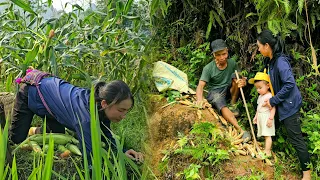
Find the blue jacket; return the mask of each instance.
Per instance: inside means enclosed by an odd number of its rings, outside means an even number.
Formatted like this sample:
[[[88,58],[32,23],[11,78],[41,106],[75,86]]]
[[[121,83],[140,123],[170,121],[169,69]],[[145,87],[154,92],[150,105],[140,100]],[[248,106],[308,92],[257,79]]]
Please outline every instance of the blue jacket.
[[[302,98],[299,90],[296,84],[292,71],[289,61],[291,58],[283,54],[276,54],[274,58],[269,62],[271,83],[274,89],[275,96],[270,99],[271,106],[276,106],[280,121],[281,121],[289,117],[298,112],[302,104]]]
[[[89,157],[92,152],[91,132],[90,127],[90,114],[89,105],[90,91],[89,89],[77,87],[65,81],[55,77],[41,79],[40,90],[47,104],[58,122],[66,127],[71,130],[76,131],[79,141],[82,142],[82,138],[80,125],[81,125],[84,137],[85,147],[86,145],[86,151]],[[28,105],[31,111],[43,118],[46,116],[51,116],[44,106],[37,91],[35,86],[30,86],[28,92]],[[114,149],[115,141],[111,133],[108,129],[110,129],[110,121],[103,113],[99,113],[100,127],[104,135],[105,136],[101,135],[101,140],[105,142],[108,148],[108,143],[104,136],[108,138],[111,142],[112,148]],[[91,163],[90,158],[88,157],[89,163]],[[81,144],[80,149],[83,148]]]

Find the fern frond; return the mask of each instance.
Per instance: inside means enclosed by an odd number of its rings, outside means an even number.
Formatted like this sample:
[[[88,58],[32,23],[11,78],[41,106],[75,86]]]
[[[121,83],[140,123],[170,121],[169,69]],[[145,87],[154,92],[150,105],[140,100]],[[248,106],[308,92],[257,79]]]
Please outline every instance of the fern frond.
[[[277,29],[274,24],[274,20],[269,20],[268,23],[268,28],[271,32],[272,31],[273,34],[278,34],[279,31]]]
[[[283,25],[287,28],[291,30],[297,30],[298,27],[297,24],[293,23],[290,19],[286,19],[283,23],[285,23]]]
[[[279,19],[281,20],[273,20],[273,26],[274,26],[276,30],[275,34],[279,34],[277,33],[281,32],[287,28],[282,26],[281,27],[281,22],[284,20]]]
[[[286,14],[289,15],[291,8],[289,0],[284,0],[283,2]]]

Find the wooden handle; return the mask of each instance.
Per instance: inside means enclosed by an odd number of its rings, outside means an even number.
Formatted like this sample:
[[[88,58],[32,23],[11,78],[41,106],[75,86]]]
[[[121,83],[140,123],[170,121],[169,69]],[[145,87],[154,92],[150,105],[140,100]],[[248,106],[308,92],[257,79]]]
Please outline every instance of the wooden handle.
[[[256,138],[254,132],[252,124],[250,115],[248,109],[247,105],[243,91],[242,87],[240,87],[240,90],[244,104],[248,118],[250,126],[253,139],[254,145],[259,153],[261,151],[258,145],[257,144]],[[237,80],[240,80],[239,76],[237,72],[237,70],[235,70],[235,75],[236,73]]]

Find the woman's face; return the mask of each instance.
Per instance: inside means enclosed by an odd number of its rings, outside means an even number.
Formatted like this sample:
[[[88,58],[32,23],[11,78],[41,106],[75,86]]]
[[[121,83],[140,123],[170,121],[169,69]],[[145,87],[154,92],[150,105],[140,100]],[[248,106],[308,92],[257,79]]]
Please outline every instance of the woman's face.
[[[268,43],[264,44],[263,44],[258,40],[257,39],[258,51],[265,57],[269,57],[271,58],[272,51],[270,45]]]
[[[127,113],[132,106],[132,101],[129,97],[128,99],[126,99],[117,104],[112,104],[114,105],[109,106],[105,100],[102,101],[101,104],[104,109],[104,111],[108,119],[113,122],[119,122],[123,119],[124,119]]]

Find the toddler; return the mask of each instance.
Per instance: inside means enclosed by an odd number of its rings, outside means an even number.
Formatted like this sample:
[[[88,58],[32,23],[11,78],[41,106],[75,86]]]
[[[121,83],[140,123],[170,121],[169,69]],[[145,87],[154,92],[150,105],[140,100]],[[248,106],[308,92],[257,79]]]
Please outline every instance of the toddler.
[[[272,140],[271,136],[275,136],[275,125],[274,121],[275,111],[275,107],[274,107],[270,110],[267,106],[263,106],[263,104],[266,99],[270,99],[272,96],[272,92],[270,84],[270,79],[268,74],[260,72],[258,72],[255,76],[255,77],[250,79],[248,83],[253,84],[256,88],[259,95],[257,102],[258,105],[257,108],[256,114],[253,120],[253,124],[257,124],[258,131],[257,136],[259,137],[264,136],[265,138],[265,149],[264,151],[267,157],[271,156],[271,152]]]

